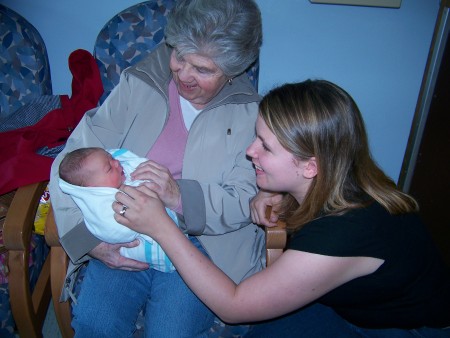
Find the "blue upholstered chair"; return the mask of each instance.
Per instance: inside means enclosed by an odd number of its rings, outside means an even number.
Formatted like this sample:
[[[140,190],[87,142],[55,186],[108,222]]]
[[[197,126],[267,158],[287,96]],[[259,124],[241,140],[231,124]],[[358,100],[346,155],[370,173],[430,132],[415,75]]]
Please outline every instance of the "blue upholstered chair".
[[[44,320],[50,300],[50,262],[47,258],[49,250],[42,235],[38,235],[33,232],[34,218],[41,195],[46,186],[45,181],[37,185],[40,189],[35,195],[24,189],[19,192],[14,191],[0,196],[0,337],[16,337],[17,330],[21,337],[40,337]],[[7,125],[13,123],[9,129],[31,124],[40,117],[21,115],[19,119],[14,116],[31,101],[50,96],[52,92],[48,59],[44,42],[36,29],[24,17],[0,4],[0,131],[4,131]],[[13,119],[19,124],[14,126]]]
[[[21,107],[32,100],[44,95],[52,95],[50,71],[46,47],[44,42],[41,36],[34,26],[30,24],[27,20],[7,7],[0,5],[0,114],[0,118],[5,118]]]
[[[118,84],[121,72],[126,68],[137,63],[153,51],[164,39],[164,29],[167,23],[167,15],[175,5],[175,0],[149,1],[143,2],[128,8],[117,14],[106,23],[99,33],[95,42],[94,50],[93,54],[97,61],[99,68],[104,88],[104,94],[101,99],[101,103],[107,97],[114,87]]]

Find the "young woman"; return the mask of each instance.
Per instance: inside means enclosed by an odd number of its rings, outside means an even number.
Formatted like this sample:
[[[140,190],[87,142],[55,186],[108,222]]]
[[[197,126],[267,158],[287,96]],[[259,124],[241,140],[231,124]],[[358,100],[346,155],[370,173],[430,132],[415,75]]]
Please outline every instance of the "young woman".
[[[351,337],[355,336],[404,337],[420,335],[424,337],[448,337],[450,322],[450,276],[417,213],[418,205],[414,199],[398,190],[395,185],[377,166],[371,158],[363,120],[357,106],[347,92],[328,81],[309,81],[285,85],[270,92],[262,100],[256,124],[257,139],[246,149],[256,168],[257,183],[261,190],[251,204],[254,222],[269,224],[279,217],[285,219],[291,234],[286,251],[273,265],[236,285],[190,244],[167,215],[157,196],[145,187],[138,188],[124,187],[113,206],[118,222],[149,235],[159,242],[191,289],[225,322],[266,322],[253,326],[250,337]],[[275,211],[268,221],[263,213],[267,205],[273,205]],[[128,207],[125,215],[119,215],[123,203]]]

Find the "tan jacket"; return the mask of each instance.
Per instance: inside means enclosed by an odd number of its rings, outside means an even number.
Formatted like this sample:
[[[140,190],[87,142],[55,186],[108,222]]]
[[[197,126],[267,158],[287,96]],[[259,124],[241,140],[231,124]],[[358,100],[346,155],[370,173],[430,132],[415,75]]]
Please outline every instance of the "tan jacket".
[[[249,208],[249,202],[256,192],[255,171],[245,153],[247,147],[253,141],[259,98],[245,73],[233,80],[232,85],[225,85],[223,89],[196,118],[190,128],[183,163],[182,179],[178,181],[181,192],[184,215],[179,217],[180,227],[185,233],[196,235],[214,262],[237,283],[265,267],[264,244],[264,234],[261,228],[251,223]],[[145,60],[123,72],[119,83],[101,107],[87,112],[69,139],[65,148],[54,161],[51,174],[50,191],[61,243],[74,264],[69,268],[68,275],[81,263],[90,258],[86,254],[100,242],[85,227],[81,213],[69,196],[62,193],[57,183],[59,163],[66,152],[82,147],[95,146],[106,148],[124,148],[144,157],[159,136],[168,118],[168,85],[172,76],[168,67],[170,51],[166,46],[161,46]]]

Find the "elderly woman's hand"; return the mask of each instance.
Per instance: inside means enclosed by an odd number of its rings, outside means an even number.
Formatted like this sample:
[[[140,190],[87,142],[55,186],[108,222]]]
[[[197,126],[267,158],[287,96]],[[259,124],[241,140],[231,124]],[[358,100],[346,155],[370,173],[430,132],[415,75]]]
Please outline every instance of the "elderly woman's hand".
[[[113,269],[118,269],[130,271],[140,271],[148,269],[149,265],[146,263],[138,261],[125,257],[120,254],[120,248],[125,247],[130,248],[139,245],[139,240],[135,240],[135,241],[128,243],[111,244],[103,242],[98,245],[93,249],[89,253],[90,256],[99,260],[109,267]]]
[[[115,194],[116,199],[112,207],[115,212],[114,217],[117,222],[124,225],[137,232],[148,235],[157,240],[159,233],[171,225],[177,227],[167,213],[162,202],[154,191],[143,185],[136,187],[122,185],[119,192]]]
[[[167,168],[153,161],[149,160],[141,163],[131,175],[132,180],[145,180],[150,181],[144,183],[148,188],[155,192],[167,208],[174,210],[179,206],[181,196],[179,188],[177,183]]]
[[[279,193],[275,193],[262,190],[260,190],[255,197],[251,200],[250,205],[250,209],[251,213],[252,221],[257,224],[271,227],[277,225],[278,216],[277,211],[280,203],[283,197],[283,195]],[[269,218],[266,217],[266,210],[268,206],[272,207],[271,213]]]

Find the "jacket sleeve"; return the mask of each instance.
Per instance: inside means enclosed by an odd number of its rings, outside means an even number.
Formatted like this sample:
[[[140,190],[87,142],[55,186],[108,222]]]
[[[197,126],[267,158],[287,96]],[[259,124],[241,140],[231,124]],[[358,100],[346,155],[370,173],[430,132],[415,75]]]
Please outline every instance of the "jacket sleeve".
[[[213,235],[231,232],[251,224],[250,205],[250,201],[255,195],[257,191],[255,173],[251,163],[246,157],[245,152],[246,146],[244,149],[236,155],[235,162],[232,171],[227,174],[227,178],[222,184],[214,184],[202,183],[200,184],[204,194],[206,214],[206,226],[203,235]]]
[[[128,81],[122,76],[120,83],[112,92],[101,107],[92,109],[86,113],[69,138],[63,151],[57,156],[52,165],[49,186],[53,210],[61,243],[73,263],[79,263],[89,258],[86,256],[89,251],[98,245],[101,242],[91,234],[85,226],[81,212],[69,195],[62,192],[58,184],[59,172],[58,168],[61,161],[67,152],[83,147],[97,146],[104,148],[119,148],[124,136],[124,131],[133,119],[125,104],[130,91]]]
[[[253,142],[255,135],[254,131],[257,112],[257,103],[250,103],[224,107],[228,111],[204,117],[199,123],[204,123],[201,128],[197,128],[198,132],[195,140],[188,140],[183,171],[183,179],[178,182],[180,187],[183,209],[183,219],[180,227],[188,234],[197,235],[219,235],[231,232],[251,224],[250,208],[249,203],[257,191],[255,171],[251,161],[246,155],[246,149]],[[225,119],[221,119],[220,114],[229,114]],[[197,131],[193,129],[194,136]]]

